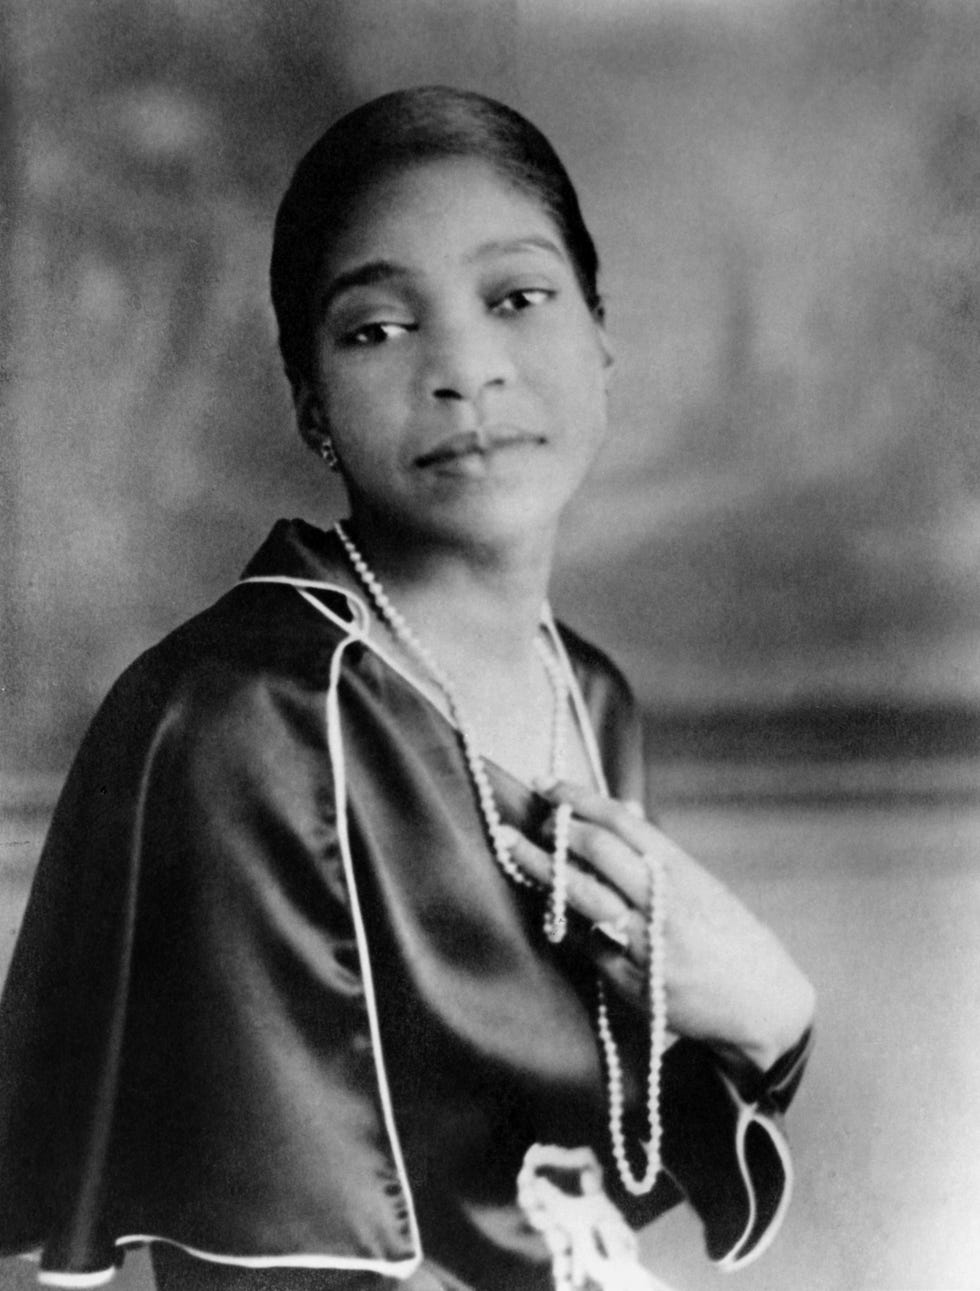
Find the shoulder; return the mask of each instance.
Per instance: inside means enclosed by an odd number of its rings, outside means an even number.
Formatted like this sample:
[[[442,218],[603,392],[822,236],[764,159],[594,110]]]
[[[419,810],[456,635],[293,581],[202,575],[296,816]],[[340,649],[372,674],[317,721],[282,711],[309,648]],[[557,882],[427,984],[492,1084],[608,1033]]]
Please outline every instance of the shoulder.
[[[645,782],[641,717],[630,685],[623,673],[607,654],[562,624],[558,624],[558,629],[583,699],[592,731],[595,736],[610,791],[616,798],[645,801]]]
[[[342,596],[321,598],[325,604],[333,600],[330,615],[322,615],[292,587],[273,584],[238,584],[205,610],[181,624],[138,657],[120,676],[108,696],[130,698],[143,689],[155,694],[194,687],[198,675],[213,683],[215,675],[255,678],[288,677],[318,685],[326,679],[333,651],[344,636],[345,603]]]
[[[342,593],[317,592],[316,599],[327,612],[322,614],[296,587],[275,583],[238,583],[212,605],[175,629],[136,661],[137,670],[166,674],[183,674],[202,666],[226,665],[240,670],[319,675],[333,650],[345,634],[345,623],[352,621],[352,613]]]
[[[320,614],[291,588],[271,585],[236,586],[208,609],[185,622],[137,658],[113,684],[90,726],[77,759],[91,770],[115,767],[121,778],[162,751],[226,760],[241,755],[271,757],[288,739],[306,744],[323,744],[322,695],[327,686],[332,656],[344,634],[341,625]]]
[[[625,711],[632,711],[635,707],[635,700],[632,688],[626,676],[608,654],[560,621],[556,626],[579,684],[587,700],[591,694]]]

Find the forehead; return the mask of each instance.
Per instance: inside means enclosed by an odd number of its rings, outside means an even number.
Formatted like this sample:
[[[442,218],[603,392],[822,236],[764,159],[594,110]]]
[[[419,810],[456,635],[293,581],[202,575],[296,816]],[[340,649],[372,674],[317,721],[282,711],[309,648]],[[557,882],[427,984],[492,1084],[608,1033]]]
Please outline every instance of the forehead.
[[[547,255],[549,245],[558,259],[569,259],[557,225],[541,201],[487,163],[475,158],[451,158],[424,161],[379,178],[353,203],[344,222],[325,250],[323,269],[328,274],[345,271],[360,260],[393,260],[423,270],[434,261],[468,261],[479,249],[501,247],[525,241]]]

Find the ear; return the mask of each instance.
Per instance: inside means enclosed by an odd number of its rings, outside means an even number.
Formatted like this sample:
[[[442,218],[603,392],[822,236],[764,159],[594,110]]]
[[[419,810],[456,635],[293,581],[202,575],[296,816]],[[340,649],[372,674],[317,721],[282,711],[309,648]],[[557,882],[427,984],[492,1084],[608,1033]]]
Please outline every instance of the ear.
[[[609,336],[604,323],[601,319],[596,319],[595,325],[598,345],[603,367],[605,371],[607,385],[610,378],[612,369],[615,365],[615,353]]]
[[[319,395],[307,379],[293,372],[290,376],[292,386],[294,407],[299,431],[304,442],[315,452],[319,454],[328,431],[326,418]]]

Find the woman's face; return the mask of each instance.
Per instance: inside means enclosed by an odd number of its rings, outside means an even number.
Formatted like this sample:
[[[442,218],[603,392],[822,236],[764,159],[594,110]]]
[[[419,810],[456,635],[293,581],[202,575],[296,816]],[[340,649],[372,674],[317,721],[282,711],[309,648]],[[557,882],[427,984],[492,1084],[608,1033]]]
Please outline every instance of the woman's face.
[[[379,182],[360,203],[327,254],[319,287],[312,382],[298,391],[297,403],[304,434],[315,440],[317,413],[324,414],[351,497],[352,509],[378,526],[459,541],[494,542],[553,532],[558,516],[580,483],[604,434],[608,355],[602,330],[587,307],[569,256],[552,220],[542,207],[479,160],[449,159],[420,165]]]

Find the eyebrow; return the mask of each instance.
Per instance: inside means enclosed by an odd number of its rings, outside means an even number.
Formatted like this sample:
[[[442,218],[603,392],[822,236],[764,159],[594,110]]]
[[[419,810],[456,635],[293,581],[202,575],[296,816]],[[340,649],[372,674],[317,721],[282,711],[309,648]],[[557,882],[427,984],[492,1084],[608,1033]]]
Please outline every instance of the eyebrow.
[[[391,260],[377,259],[336,274],[327,285],[320,303],[320,310],[325,314],[339,296],[351,290],[409,278],[413,271],[407,266]],[[544,236],[531,235],[514,239],[490,241],[479,245],[465,259],[470,263],[499,255],[531,250],[543,250],[563,261],[567,259],[556,242]]]
[[[563,261],[568,259],[554,240],[542,235],[529,235],[514,239],[489,241],[479,246],[465,258],[470,262],[486,258],[493,255],[512,253],[527,250],[543,250]]]
[[[340,272],[332,278],[325,289],[320,304],[320,311],[325,314],[337,297],[350,290],[360,287],[369,286],[409,277],[411,272],[407,267],[396,262],[381,259],[367,262],[347,271]]]

